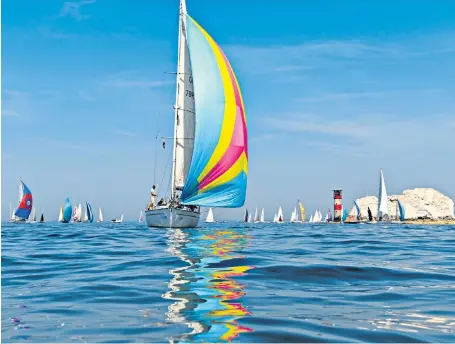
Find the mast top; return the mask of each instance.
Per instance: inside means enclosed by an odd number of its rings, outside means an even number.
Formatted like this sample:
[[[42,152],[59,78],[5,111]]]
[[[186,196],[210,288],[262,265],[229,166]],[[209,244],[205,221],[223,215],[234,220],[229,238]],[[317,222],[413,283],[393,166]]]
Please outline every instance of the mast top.
[[[180,15],[186,15],[187,13],[186,4],[186,0],[180,0]]]

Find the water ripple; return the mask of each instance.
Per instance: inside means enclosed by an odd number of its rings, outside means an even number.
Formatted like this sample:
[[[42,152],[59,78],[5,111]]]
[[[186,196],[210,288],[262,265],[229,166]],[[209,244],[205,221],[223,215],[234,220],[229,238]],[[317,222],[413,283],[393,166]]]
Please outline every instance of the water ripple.
[[[230,342],[455,342],[455,226],[369,225],[291,225],[222,223],[191,230],[152,230],[134,223],[112,224],[68,224],[49,223],[32,225],[2,224],[2,337],[4,342]]]

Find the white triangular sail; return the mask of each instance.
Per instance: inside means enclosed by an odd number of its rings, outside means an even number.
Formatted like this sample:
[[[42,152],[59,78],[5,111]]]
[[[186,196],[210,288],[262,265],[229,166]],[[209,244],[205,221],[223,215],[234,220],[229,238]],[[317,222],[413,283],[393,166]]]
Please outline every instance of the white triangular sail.
[[[259,222],[259,217],[258,210],[257,208],[255,209],[254,222]]]
[[[379,195],[378,198],[378,220],[382,220],[385,217],[389,216],[388,202],[388,198],[385,183],[382,169],[381,168],[380,175]]]
[[[313,223],[314,222],[313,219],[313,214],[310,215],[309,223]]]
[[[174,158],[172,182],[173,182],[172,195],[174,197],[174,189],[182,190],[185,183],[191,162],[194,144],[195,130],[195,102],[193,84],[193,80],[187,41],[186,38],[186,9],[185,2],[181,0],[180,7],[178,49],[178,66],[176,80],[177,85],[176,90],[175,117]]]
[[[278,211],[277,218],[277,222],[281,223],[284,222],[283,212],[281,206],[280,206]]]
[[[276,213],[274,214],[273,223],[275,223],[277,222],[277,214]]]
[[[264,208],[262,208],[260,219],[260,222],[263,223],[265,222],[264,217]]]
[[[80,203],[77,208],[76,216],[75,221],[80,222],[81,222],[82,218],[82,206]]]
[[[209,208],[209,209],[206,220],[204,221],[207,223],[214,223],[215,221],[213,213],[212,208]]]
[[[63,222],[64,217],[63,212],[63,206],[60,207],[60,208],[58,220],[59,222]]]
[[[290,222],[295,222],[297,219],[297,212],[296,208],[294,208],[291,214]]]
[[[252,217],[251,212],[248,217],[248,221],[246,222],[251,223],[252,221]]]
[[[84,222],[88,222],[88,216],[87,209],[85,206],[85,210],[83,220]]]
[[[98,222],[103,222],[103,217],[102,210],[103,209],[99,208],[99,215],[97,223]]]

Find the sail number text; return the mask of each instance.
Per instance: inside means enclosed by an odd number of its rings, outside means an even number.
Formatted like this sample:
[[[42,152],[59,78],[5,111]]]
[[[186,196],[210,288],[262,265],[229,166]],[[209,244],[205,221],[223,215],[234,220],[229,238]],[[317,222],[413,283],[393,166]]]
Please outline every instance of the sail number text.
[[[194,92],[192,91],[186,90],[185,95],[189,97],[194,97]]]

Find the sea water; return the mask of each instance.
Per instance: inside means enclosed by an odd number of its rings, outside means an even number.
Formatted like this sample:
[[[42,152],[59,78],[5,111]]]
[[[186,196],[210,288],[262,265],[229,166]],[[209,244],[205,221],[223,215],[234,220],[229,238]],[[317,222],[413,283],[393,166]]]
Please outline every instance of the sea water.
[[[42,224],[2,224],[2,342],[272,342],[426,342],[455,342],[455,226],[300,224],[261,224],[221,223],[183,230],[148,229],[145,225],[133,223],[73,224],[46,223]]]

